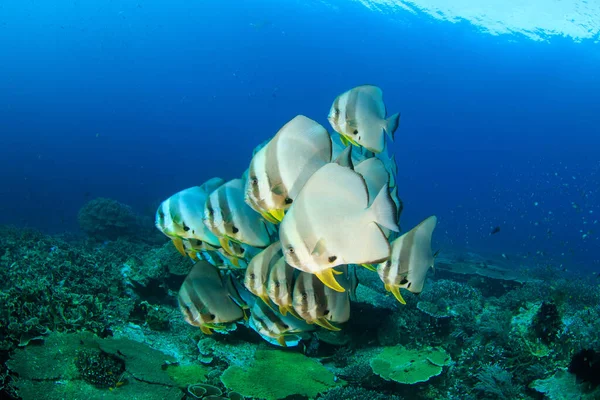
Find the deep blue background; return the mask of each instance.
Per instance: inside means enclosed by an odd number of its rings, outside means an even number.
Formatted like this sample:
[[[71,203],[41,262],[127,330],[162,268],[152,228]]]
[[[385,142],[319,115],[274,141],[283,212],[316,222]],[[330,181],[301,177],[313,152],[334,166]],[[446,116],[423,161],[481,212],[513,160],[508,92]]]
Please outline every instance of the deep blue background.
[[[249,163],[252,149],[298,113],[304,114],[329,127],[325,117],[335,96],[356,85],[370,83],[382,86],[388,111],[403,113],[393,150],[399,163],[399,191],[406,204],[401,223],[406,230],[433,212],[440,217],[435,246],[473,249],[506,254],[520,263],[531,263],[530,253],[540,262],[580,269],[600,270],[598,234],[600,153],[600,46],[588,40],[578,44],[567,38],[551,38],[546,42],[536,42],[520,36],[490,36],[465,23],[454,24],[404,12],[386,16],[345,1],[337,0],[342,10],[305,2],[219,0],[211,2],[186,0],[156,1],[104,1],[92,6],[80,0],[44,2],[5,0],[0,5],[0,222],[54,231],[77,230],[77,210],[89,199],[99,196],[112,197],[151,215],[159,201],[177,191],[218,175],[228,179],[240,175]],[[488,235],[496,224],[502,228],[496,236]]]

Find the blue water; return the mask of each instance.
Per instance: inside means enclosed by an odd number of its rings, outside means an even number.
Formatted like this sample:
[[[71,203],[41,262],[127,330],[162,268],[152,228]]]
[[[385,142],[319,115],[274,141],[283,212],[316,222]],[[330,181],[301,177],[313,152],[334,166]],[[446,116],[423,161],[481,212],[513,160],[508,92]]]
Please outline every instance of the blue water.
[[[388,112],[403,112],[393,149],[399,164],[399,192],[405,203],[402,225],[407,230],[431,213],[440,216],[434,246],[503,254],[520,265],[547,264],[588,271],[598,271],[600,200],[600,111],[600,44],[557,37],[539,43],[518,35],[492,36],[464,22],[455,24],[405,12],[387,16],[343,0],[332,1],[339,9],[308,1],[125,1],[44,1],[4,0],[0,6],[0,222],[58,232],[77,230],[77,211],[87,200],[100,196],[115,198],[151,216],[159,202],[178,190],[201,183],[212,176],[237,177],[248,167],[252,149],[298,113],[306,115],[329,127],[326,118],[331,103],[338,94],[359,84],[370,83],[382,86]],[[489,236],[494,226],[500,226],[500,233]]]

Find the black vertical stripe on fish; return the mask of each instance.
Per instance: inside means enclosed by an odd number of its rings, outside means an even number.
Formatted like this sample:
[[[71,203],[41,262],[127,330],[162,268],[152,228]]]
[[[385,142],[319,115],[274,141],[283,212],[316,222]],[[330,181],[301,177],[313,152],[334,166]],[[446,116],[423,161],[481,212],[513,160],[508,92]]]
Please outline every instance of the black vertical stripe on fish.
[[[356,112],[359,95],[359,90],[352,90],[348,92],[347,101],[345,106],[346,110],[345,109],[346,122],[351,121],[356,121]]]
[[[279,163],[277,147],[279,138],[277,137],[271,142],[270,142],[266,149],[265,160],[265,171],[268,181],[268,186],[271,190],[271,195],[274,195],[285,198],[287,197],[288,189],[283,183],[280,171],[280,163]],[[277,192],[273,192],[274,187],[278,188]]]
[[[254,203],[258,203],[260,200],[260,188],[258,182],[258,177],[256,169],[255,164],[253,161],[250,166],[249,173],[249,178],[252,182],[251,183],[251,189],[252,199]],[[259,207],[259,204],[254,204],[258,207]]]
[[[192,280],[192,282],[184,282],[184,287],[187,294],[190,300],[191,304],[199,315],[199,319],[202,311],[205,307],[204,303],[200,299],[194,285]],[[194,321],[193,318],[190,320],[199,323],[202,321]]]
[[[415,236],[415,231],[409,231],[403,239],[402,244],[400,251],[398,263],[398,276],[394,277],[396,282],[400,277],[400,276],[407,277],[410,266],[410,262],[414,248]]]
[[[340,96],[339,96],[335,99],[333,107],[334,109],[334,114],[332,117],[333,123],[337,126],[339,122],[340,110],[339,104]]]
[[[217,202],[221,213],[221,217],[223,221],[223,225],[224,233],[228,233],[227,230],[227,222],[234,222],[232,221],[227,221],[227,219],[232,219],[232,211],[229,206],[227,195],[227,190],[219,190],[217,193]]]
[[[180,299],[180,308],[182,311],[184,315],[184,318],[190,323],[194,323],[194,317],[192,312],[189,306],[182,301]]]

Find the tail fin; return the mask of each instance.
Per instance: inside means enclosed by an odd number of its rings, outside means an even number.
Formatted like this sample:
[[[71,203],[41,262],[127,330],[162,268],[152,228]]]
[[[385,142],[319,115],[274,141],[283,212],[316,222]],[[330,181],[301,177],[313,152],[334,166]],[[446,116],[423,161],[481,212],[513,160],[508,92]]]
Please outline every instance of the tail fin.
[[[389,135],[392,140],[394,139],[394,134],[398,127],[400,118],[400,113],[396,113],[390,117],[385,121],[384,129],[388,135]]]
[[[396,232],[399,231],[397,212],[396,206],[389,193],[387,185],[384,185],[374,200],[369,209],[374,213],[374,222],[383,227]]]

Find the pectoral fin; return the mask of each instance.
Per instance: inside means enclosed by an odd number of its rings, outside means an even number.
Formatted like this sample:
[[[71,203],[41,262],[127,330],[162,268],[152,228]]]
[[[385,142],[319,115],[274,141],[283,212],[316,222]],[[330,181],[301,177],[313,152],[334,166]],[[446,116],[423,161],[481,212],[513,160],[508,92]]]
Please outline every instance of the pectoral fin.
[[[332,289],[339,292],[345,292],[345,290],[336,280],[333,271],[334,270],[330,268],[314,274],[316,277],[327,286]]]
[[[200,328],[203,333],[207,335],[211,335],[213,334],[210,328],[205,325],[201,325]]]
[[[174,245],[180,254],[187,257],[184,246],[183,241],[181,238],[175,237],[177,238],[172,238],[172,241]]]
[[[364,267],[370,271],[376,272],[377,270],[377,268],[371,264],[360,264]]]
[[[344,135],[340,134],[340,138],[343,145],[346,146],[350,145],[350,143],[348,139]]]
[[[282,335],[281,335],[277,337],[277,341],[279,345],[283,347],[287,347],[287,342],[286,344],[285,337]]]
[[[399,287],[397,286],[386,285],[387,287],[386,289],[391,292],[394,296],[401,304],[406,305],[406,301],[403,298],[400,293]]]
[[[261,212],[261,216],[262,215],[264,219],[273,224],[277,224],[280,222],[269,213],[271,212]]]
[[[274,219],[276,219],[276,224],[282,221],[284,217],[285,213],[285,210],[281,209],[272,209],[274,210],[270,210],[269,212]]]
[[[316,324],[326,329],[333,331],[340,331],[341,329],[331,324],[326,318],[322,317],[314,321]]]
[[[224,237],[220,237],[219,240],[220,243],[222,248],[230,255],[235,257],[235,253],[232,249],[230,245],[229,239]]]

